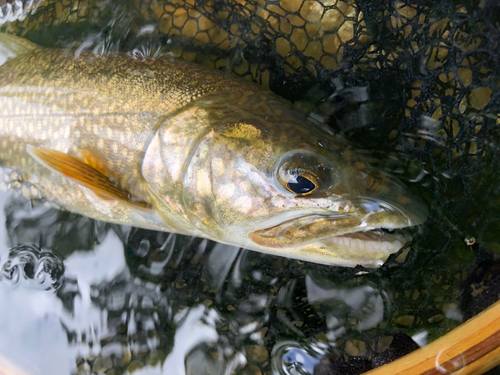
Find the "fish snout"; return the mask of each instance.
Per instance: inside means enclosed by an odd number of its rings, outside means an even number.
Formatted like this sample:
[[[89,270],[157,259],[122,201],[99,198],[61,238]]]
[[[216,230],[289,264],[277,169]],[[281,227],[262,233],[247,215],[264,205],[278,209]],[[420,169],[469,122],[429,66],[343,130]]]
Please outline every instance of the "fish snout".
[[[383,178],[377,180],[377,184],[373,188],[366,191],[366,195],[360,197],[353,202],[356,206],[366,213],[367,217],[367,224],[371,226],[373,225],[382,226],[386,228],[399,228],[413,226],[421,224],[426,221],[429,214],[429,210],[425,202],[419,197],[414,194],[401,182],[384,176]]]

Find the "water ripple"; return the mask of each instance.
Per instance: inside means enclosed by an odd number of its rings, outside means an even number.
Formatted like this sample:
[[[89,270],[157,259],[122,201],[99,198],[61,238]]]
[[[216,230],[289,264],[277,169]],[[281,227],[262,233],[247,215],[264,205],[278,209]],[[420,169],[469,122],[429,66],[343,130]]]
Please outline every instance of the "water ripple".
[[[56,291],[61,287],[64,277],[64,272],[65,268],[63,263],[55,254],[41,250],[35,246],[29,246],[23,245],[12,248],[9,252],[8,258],[1,268],[0,275],[0,281],[15,286],[21,285],[29,289],[52,291]]]

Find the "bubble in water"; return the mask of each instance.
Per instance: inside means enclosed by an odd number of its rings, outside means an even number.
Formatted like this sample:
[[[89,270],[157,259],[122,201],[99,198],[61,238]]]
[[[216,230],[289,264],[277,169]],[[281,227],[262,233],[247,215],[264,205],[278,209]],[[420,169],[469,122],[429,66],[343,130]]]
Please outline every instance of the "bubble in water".
[[[0,270],[0,280],[13,286],[22,285],[27,288],[40,290],[55,291],[59,289],[62,284],[64,276],[64,264],[56,255],[50,252],[42,251],[38,248],[34,246],[26,246],[22,245],[11,249],[7,260]]]
[[[287,341],[276,344],[272,353],[272,367],[273,375],[313,375],[315,366],[321,361],[317,358],[324,354],[322,350],[319,352],[313,348],[301,346],[299,343],[292,341]]]
[[[149,240],[145,239],[143,239],[137,248],[136,253],[138,256],[143,257],[147,255],[149,251],[150,245],[150,244]]]

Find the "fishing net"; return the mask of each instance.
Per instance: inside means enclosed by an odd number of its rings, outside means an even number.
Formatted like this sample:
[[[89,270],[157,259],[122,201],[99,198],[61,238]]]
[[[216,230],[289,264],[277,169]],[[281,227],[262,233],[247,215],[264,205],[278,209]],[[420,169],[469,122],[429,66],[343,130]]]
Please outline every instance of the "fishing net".
[[[124,242],[131,271],[136,279],[158,285],[162,293],[151,297],[154,306],[143,309],[141,317],[162,315],[136,339],[144,344],[111,363],[116,370],[162,361],[172,348],[169,324],[175,311],[200,303],[209,308],[214,302],[224,318],[216,324],[224,344],[246,352],[246,373],[270,372],[273,358],[280,357],[285,366],[300,366],[290,347],[280,354],[279,343],[286,336],[317,353],[320,346],[336,349],[316,369],[316,373],[360,373],[405,353],[415,347],[399,335],[426,332],[431,341],[499,299],[500,207],[500,3],[487,0],[426,1],[254,0],[198,0],[146,1],[52,0],[43,2],[23,20],[6,24],[4,29],[47,47],[79,47],[101,51],[122,51],[146,55],[163,54],[191,61],[254,81],[295,102],[298,107],[342,133],[359,148],[377,156],[379,166],[398,176],[430,204],[429,220],[414,234],[412,242],[378,270],[344,269],[311,264],[239,250],[227,251],[223,257],[219,246],[204,240],[114,227]],[[216,366],[235,365],[234,355],[220,350],[221,342],[192,355]],[[118,280],[112,285],[101,285],[96,302],[105,305],[116,288],[147,296],[143,287]],[[354,309],[332,290],[364,291],[363,310]],[[382,299],[386,307],[383,320],[372,327],[359,328]],[[226,280],[210,282],[210,259],[220,255],[227,263],[217,263]],[[79,359],[78,369],[98,369],[106,357]],[[122,322],[116,321],[116,332],[105,340],[124,343],[127,339]],[[27,234],[19,241],[13,224],[9,233],[13,245],[22,244]],[[154,350],[143,343],[156,334],[160,343]],[[246,334],[237,330],[249,321],[259,322]],[[42,227],[44,241],[50,240],[53,226]],[[261,307],[252,296],[269,296]],[[46,248],[48,243],[33,237],[32,242]],[[187,363],[195,374],[197,360]],[[36,224],[23,222],[36,233]],[[131,311],[133,303],[119,305]],[[162,271],[150,272],[161,263]]]

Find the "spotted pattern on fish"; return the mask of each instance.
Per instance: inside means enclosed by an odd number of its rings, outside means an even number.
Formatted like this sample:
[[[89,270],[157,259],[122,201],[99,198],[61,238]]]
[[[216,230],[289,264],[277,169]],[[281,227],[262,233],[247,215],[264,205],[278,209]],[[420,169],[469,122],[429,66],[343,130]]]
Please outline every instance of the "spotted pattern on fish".
[[[102,220],[123,224],[195,235],[264,252],[331,264],[377,266],[403,244],[401,237],[372,233],[368,236],[359,233],[384,227],[397,228],[421,222],[426,215],[419,200],[410,195],[399,182],[371,168],[361,155],[353,151],[346,140],[317,124],[310,122],[286,100],[257,86],[193,64],[171,59],[138,59],[125,54],[97,55],[36,48],[7,61],[0,69],[0,159],[3,165],[20,171],[22,180],[38,187],[41,195],[69,210]],[[298,196],[288,188],[289,179],[304,174],[315,177],[315,194]],[[70,165],[46,157],[50,153],[83,165],[73,170],[76,174],[92,169],[93,179],[64,172]],[[383,242],[367,251],[366,243]],[[28,150],[53,150],[35,155]],[[374,181],[367,186],[367,175]]]

